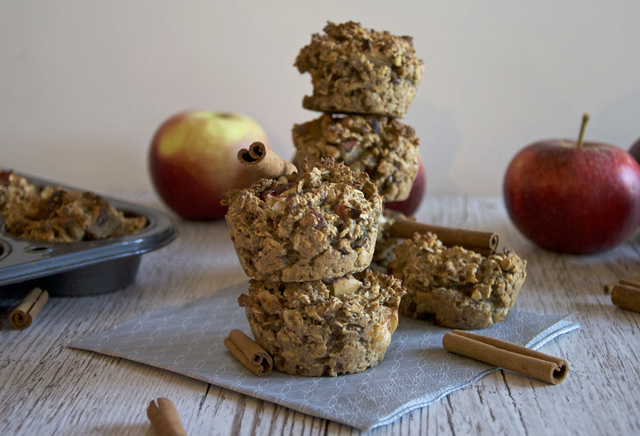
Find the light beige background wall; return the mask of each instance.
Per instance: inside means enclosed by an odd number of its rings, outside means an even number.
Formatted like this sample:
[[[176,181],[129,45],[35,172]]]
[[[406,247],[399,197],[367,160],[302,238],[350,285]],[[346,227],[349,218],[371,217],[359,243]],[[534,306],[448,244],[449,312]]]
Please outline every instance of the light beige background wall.
[[[156,127],[172,113],[191,108],[246,113],[265,127],[276,150],[286,157],[293,153],[290,136],[291,125],[315,118],[318,114],[301,109],[302,96],[311,92],[310,78],[299,74],[292,64],[300,48],[309,42],[312,33],[321,31],[326,22],[359,21],[366,27],[414,36],[415,49],[426,65],[423,82],[404,122],[414,126],[421,139],[421,151],[428,172],[428,193],[500,194],[503,174],[512,156],[529,142],[550,137],[576,137],[583,111],[593,116],[586,136],[628,148],[640,135],[640,1],[557,1],[517,2],[504,0],[472,1],[243,1],[22,1],[0,0],[0,165],[96,191],[151,189],[146,166],[147,145]]]

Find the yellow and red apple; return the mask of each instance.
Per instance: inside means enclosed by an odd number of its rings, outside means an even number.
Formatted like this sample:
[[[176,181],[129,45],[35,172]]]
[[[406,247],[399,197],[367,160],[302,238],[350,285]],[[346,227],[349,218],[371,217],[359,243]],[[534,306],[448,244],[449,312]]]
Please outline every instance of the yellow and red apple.
[[[237,160],[238,151],[256,141],[268,144],[267,136],[261,126],[251,118],[243,115],[200,110],[195,110],[175,114],[161,124],[153,136],[148,158],[150,175],[155,190],[167,206],[184,219],[193,220],[215,220],[224,218],[228,208],[220,204],[223,194],[230,189],[248,187],[255,178],[252,172],[243,167]]]

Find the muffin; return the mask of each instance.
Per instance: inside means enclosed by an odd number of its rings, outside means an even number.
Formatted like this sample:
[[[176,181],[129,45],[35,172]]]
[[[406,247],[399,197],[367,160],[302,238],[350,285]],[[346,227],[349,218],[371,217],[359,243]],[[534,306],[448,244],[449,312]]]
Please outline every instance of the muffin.
[[[12,171],[8,171],[0,170],[0,212],[4,213],[7,210],[11,208],[16,204],[23,202],[30,198],[36,198],[41,194],[42,187],[32,183],[24,177],[18,175]]]
[[[110,205],[107,200],[91,192],[84,192],[61,187],[41,186],[31,183],[25,178],[4,170],[0,175],[0,211],[5,221],[5,229],[11,235],[41,242],[74,242],[103,239],[127,235],[141,230],[148,224],[145,216],[128,216]]]
[[[307,166],[302,171],[276,180],[260,179],[244,190],[231,190],[224,195],[222,204],[229,206],[226,218],[235,249],[245,273],[256,280],[294,282],[334,278],[363,270],[369,266],[374,250],[382,207],[382,198],[366,173],[351,171],[347,166],[332,159],[320,159],[315,166]]]
[[[295,162],[302,162],[306,159],[313,164],[320,158],[331,157],[346,164],[354,171],[363,171],[369,174],[370,179],[377,187],[385,202],[402,201],[407,199],[418,170],[418,150],[419,140],[413,128],[391,118],[361,115],[339,115],[325,114],[314,120],[294,126],[292,133],[293,142],[296,148]]]
[[[407,292],[400,305],[400,313],[413,318],[431,320],[443,327],[458,329],[478,329],[486,327],[503,320],[515,304],[517,296],[526,277],[526,261],[522,260],[511,250],[505,249],[504,254],[496,254],[486,257],[458,246],[447,247],[431,233],[417,234],[396,247],[394,251],[396,258],[391,265],[392,274],[401,280]]]
[[[358,23],[351,21],[341,24],[328,23],[324,29],[325,35],[314,34],[309,45],[302,48],[294,63],[300,73],[310,72],[313,88],[313,95],[303,97],[303,108],[324,112],[372,114],[389,117],[404,117],[407,112],[416,93],[416,88],[422,77],[425,65],[416,56],[411,36],[395,36],[386,31],[378,31],[365,29]]]
[[[405,292],[399,281],[391,276],[367,269],[359,273],[334,279],[312,281],[299,283],[251,281],[248,293],[240,295],[238,302],[244,308],[255,340],[273,357],[275,369],[292,375],[311,376],[335,376],[360,372],[379,363],[383,358],[398,323],[398,305]]]

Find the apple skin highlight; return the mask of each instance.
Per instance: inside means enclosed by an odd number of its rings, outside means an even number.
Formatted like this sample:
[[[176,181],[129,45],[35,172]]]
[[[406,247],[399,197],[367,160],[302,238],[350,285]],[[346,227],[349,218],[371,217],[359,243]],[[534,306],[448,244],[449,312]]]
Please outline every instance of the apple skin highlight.
[[[252,119],[243,115],[221,113],[210,111],[186,111],[172,116],[160,125],[152,139],[148,157],[149,172],[155,190],[166,205],[184,219],[198,221],[223,219],[228,208],[220,204],[223,194],[231,189],[248,187],[255,178],[254,174],[241,165],[237,160],[237,154],[240,149],[245,148],[255,141],[268,142],[266,135],[261,127]]]
[[[503,191],[506,208],[514,224],[526,237],[541,247],[554,252],[588,254],[608,250],[628,240],[640,226],[640,167],[633,157],[620,148],[602,143],[586,142],[580,147],[567,147],[567,142],[575,145],[575,141],[549,140],[531,144],[516,154],[507,169],[503,184]]]

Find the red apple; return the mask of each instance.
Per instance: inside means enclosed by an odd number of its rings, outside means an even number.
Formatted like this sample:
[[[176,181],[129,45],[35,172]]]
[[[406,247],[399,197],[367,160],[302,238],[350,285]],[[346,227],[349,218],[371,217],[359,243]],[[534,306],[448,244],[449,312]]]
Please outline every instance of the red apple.
[[[222,194],[231,189],[248,187],[255,177],[252,172],[243,167],[237,160],[238,151],[256,141],[268,144],[267,136],[260,125],[247,116],[209,111],[188,111],[174,115],[161,124],[153,137],[149,153],[149,169],[152,182],[158,194],[170,209],[187,220],[214,220],[221,219],[226,215],[227,207],[220,204]]]
[[[507,210],[516,227],[529,239],[541,247],[552,251],[579,254],[588,254],[610,249],[626,241],[640,225],[640,166],[629,153],[615,146],[597,142],[583,142],[584,130],[588,117],[586,113],[578,141],[564,140],[547,140],[534,143],[521,150],[509,164],[504,180],[503,191]]]
[[[408,198],[406,200],[394,202],[385,203],[386,208],[400,212],[407,216],[413,215],[418,209],[423,199],[426,189],[426,172],[420,155],[418,155],[418,171]]]

